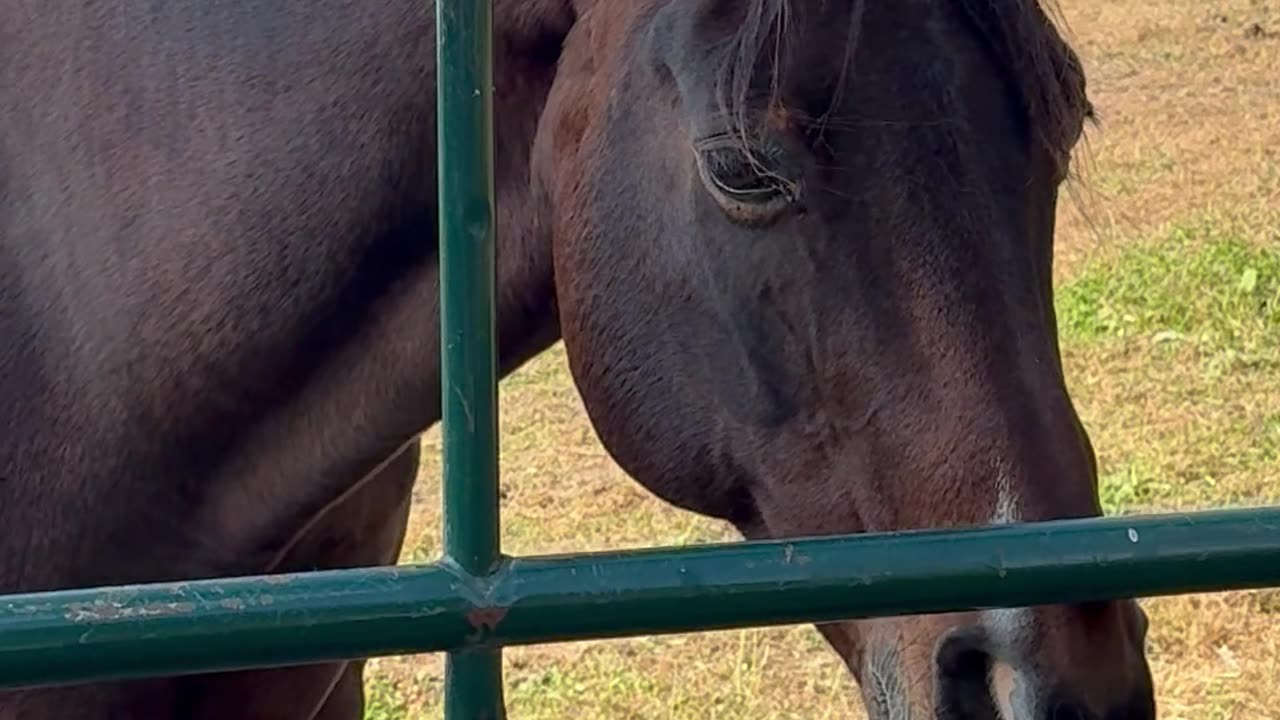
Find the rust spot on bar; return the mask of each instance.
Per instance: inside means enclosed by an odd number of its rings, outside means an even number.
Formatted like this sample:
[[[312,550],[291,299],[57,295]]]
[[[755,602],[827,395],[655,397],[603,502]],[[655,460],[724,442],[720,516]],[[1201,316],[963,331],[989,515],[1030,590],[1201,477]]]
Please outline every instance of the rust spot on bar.
[[[508,608],[498,607],[491,607],[487,608],[477,608],[467,613],[467,620],[474,628],[492,631],[505,617],[508,612]]]

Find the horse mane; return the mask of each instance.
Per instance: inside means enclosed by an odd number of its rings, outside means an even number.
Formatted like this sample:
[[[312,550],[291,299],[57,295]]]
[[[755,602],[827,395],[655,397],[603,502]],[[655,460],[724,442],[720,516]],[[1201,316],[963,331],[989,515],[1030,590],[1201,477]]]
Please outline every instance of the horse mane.
[[[1064,166],[1082,129],[1082,120],[1095,120],[1094,109],[1087,96],[1084,71],[1079,58],[1059,32],[1058,25],[1064,22],[1056,0],[957,0],[1011,72],[1035,130],[1044,144]]]
[[[1078,58],[1059,33],[1053,17],[1062,18],[1055,0],[948,0],[958,4],[1010,74],[1036,132],[1053,154],[1065,162],[1080,130],[1081,117],[1093,119],[1093,109],[1086,96],[1083,71]],[[733,120],[732,127],[746,139],[751,127],[747,112],[752,106],[754,77],[763,54],[771,53],[774,61],[767,104],[771,109],[780,102],[779,89],[789,17],[793,3],[813,0],[743,0],[746,9],[733,37],[718,79],[717,89],[720,111]],[[866,0],[853,0],[841,73],[849,74],[859,38]],[[838,95],[831,100],[830,109],[840,105]]]

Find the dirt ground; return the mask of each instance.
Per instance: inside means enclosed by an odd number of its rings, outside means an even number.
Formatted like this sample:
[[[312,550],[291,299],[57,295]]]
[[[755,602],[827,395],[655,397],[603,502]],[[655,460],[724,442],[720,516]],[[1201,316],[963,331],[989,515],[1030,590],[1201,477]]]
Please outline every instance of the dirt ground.
[[[1132,0],[1062,0],[1063,29],[1083,59],[1101,125],[1090,131],[1075,165],[1080,177],[1071,187],[1059,222],[1059,268],[1068,273],[1073,263],[1096,249],[1100,240],[1115,243],[1148,236],[1165,224],[1204,212],[1223,213],[1261,228],[1280,206],[1280,30],[1280,3],[1275,0],[1168,0],[1155,4]]]
[[[1062,0],[1066,32],[1083,57],[1101,125],[1091,130],[1060,213],[1057,272],[1068,326],[1063,343],[1073,395],[1098,449],[1104,499],[1112,512],[1280,503],[1280,348],[1275,299],[1242,302],[1277,286],[1273,250],[1280,242],[1280,0]],[[512,718],[522,720],[642,718],[764,720],[863,717],[854,686],[813,629],[799,627],[545,646],[507,651],[507,695]],[[735,538],[725,526],[671,509],[641,490],[608,459],[590,428],[557,347],[503,383],[504,548],[513,553],[577,551],[701,542]],[[1192,720],[1280,718],[1280,594],[1262,591],[1147,601],[1152,618],[1151,655],[1163,718]],[[436,655],[376,660],[370,675],[370,720],[440,717],[442,662]],[[405,562],[435,559],[438,554],[438,430],[430,433]],[[1153,338],[1189,338],[1157,346]]]

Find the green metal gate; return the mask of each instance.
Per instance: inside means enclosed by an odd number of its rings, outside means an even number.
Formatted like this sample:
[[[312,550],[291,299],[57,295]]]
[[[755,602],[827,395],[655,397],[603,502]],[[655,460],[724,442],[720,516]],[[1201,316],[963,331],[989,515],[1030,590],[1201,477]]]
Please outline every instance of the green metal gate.
[[[497,483],[497,393],[495,351],[491,0],[440,0],[437,4],[443,392],[445,559],[438,564],[103,588],[0,597],[0,688],[276,666],[419,652],[447,651],[446,714],[449,720],[503,718],[501,647],[513,645],[1153,595],[1280,586],[1280,508],[1050,522],[993,528],[805,539],[550,557],[511,558],[500,555]]]

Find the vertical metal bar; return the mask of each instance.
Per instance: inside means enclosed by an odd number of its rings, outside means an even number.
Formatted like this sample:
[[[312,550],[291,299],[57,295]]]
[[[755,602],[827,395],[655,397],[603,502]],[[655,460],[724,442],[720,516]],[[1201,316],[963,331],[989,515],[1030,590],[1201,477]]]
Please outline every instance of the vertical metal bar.
[[[499,531],[497,513],[497,402],[494,293],[495,261],[491,39],[492,23],[490,0],[438,0],[438,130],[442,348],[445,514],[445,551],[468,573],[486,575],[498,559]]]
[[[473,577],[482,578],[492,572],[500,557],[498,494],[497,395],[495,331],[495,217],[491,0],[436,0],[437,61],[437,103],[439,182],[444,522],[445,559]],[[467,650],[448,654],[445,681],[445,715],[448,720],[499,720],[505,717],[501,657],[499,650]]]

